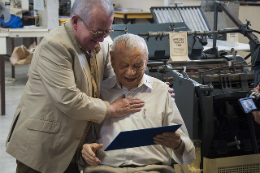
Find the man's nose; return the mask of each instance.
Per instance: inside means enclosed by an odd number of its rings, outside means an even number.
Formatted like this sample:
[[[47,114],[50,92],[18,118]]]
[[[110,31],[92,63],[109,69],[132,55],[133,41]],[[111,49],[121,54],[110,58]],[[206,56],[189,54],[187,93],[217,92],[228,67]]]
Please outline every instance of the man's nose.
[[[103,34],[97,38],[97,41],[102,42],[103,42],[105,37],[104,38],[104,34]]]
[[[130,67],[130,68],[127,69],[127,75],[135,75],[136,71],[135,69]]]

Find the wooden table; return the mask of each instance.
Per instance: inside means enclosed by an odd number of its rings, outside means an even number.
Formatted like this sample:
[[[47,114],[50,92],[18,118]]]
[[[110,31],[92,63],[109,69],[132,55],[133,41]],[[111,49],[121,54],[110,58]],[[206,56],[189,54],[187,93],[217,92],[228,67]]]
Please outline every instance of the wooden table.
[[[132,25],[133,24],[136,18],[137,19],[146,19],[151,23],[153,23],[154,22],[152,14],[149,12],[142,12],[126,11],[115,11],[114,18],[118,18],[122,19],[124,24],[127,24],[130,20]]]
[[[12,29],[0,28],[0,48],[1,46],[0,53],[0,64],[1,84],[1,115],[5,115],[5,68],[4,55],[8,54],[7,53],[7,46],[6,42],[7,38],[8,37],[12,38],[12,51],[14,47],[14,38],[19,37],[28,37],[26,38],[34,37],[41,38],[39,37],[44,37],[50,30],[51,29],[39,28],[26,29],[24,28]],[[12,67],[12,78],[16,77],[15,76],[15,69],[13,65]]]

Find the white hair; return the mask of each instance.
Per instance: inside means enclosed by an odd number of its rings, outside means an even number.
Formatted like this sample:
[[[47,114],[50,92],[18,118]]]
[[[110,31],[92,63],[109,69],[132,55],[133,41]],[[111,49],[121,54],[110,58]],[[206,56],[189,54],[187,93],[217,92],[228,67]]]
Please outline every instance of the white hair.
[[[143,52],[145,52],[147,56],[147,60],[148,58],[148,54],[149,56],[148,49],[147,45],[145,41],[142,37],[141,37],[137,35],[131,34],[125,34],[121,35],[115,38],[112,45],[111,50],[113,52],[115,52],[118,47],[119,47],[120,43],[124,42],[125,43],[125,47],[131,50],[132,50],[138,47],[142,47],[143,48]]]
[[[85,22],[86,23],[90,23],[92,19],[92,13],[97,9],[102,11],[109,17],[113,16],[114,12],[113,4],[112,4],[110,0],[75,0],[75,1],[71,10],[71,12],[70,16],[77,15],[82,18]]]

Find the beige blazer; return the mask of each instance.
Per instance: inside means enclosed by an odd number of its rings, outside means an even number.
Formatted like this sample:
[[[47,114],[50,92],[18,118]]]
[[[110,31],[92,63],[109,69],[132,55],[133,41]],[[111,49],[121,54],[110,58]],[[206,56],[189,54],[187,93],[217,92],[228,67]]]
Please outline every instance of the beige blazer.
[[[18,160],[28,166],[42,173],[63,173],[71,162],[84,131],[85,127],[92,121],[98,123],[102,122],[106,115],[109,107],[108,103],[96,98],[92,98],[92,87],[90,70],[88,65],[86,68],[81,65],[80,60],[85,57],[85,52],[80,48],[75,38],[71,23],[69,20],[68,22],[50,32],[42,41],[35,51],[30,69],[29,78],[19,104],[15,113],[12,125],[7,140],[8,143],[6,151]],[[109,62],[109,47],[106,41],[101,44],[101,49],[96,56],[99,76],[98,86],[103,79],[113,75],[113,71]]]

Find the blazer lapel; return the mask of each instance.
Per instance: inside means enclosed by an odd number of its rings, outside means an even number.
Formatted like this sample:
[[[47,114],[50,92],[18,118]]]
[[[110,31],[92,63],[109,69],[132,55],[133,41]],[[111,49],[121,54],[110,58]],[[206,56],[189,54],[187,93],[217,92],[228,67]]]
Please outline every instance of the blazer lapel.
[[[65,23],[64,24],[67,31],[71,39],[75,49],[76,53],[74,56],[74,67],[75,81],[77,86],[81,91],[86,93],[88,96],[92,96],[92,86],[90,69],[88,63],[85,63],[86,59],[85,52],[81,50],[77,41],[76,40],[73,29],[71,24],[71,20],[70,20]]]
[[[91,74],[88,62],[87,61],[86,57],[84,53],[82,53],[77,55],[79,56],[74,59],[79,62],[77,62],[78,66],[75,65],[75,70],[80,71],[80,73],[78,75],[79,78],[78,78],[81,84],[79,84],[81,91],[85,92],[88,96],[92,96],[92,89]]]

